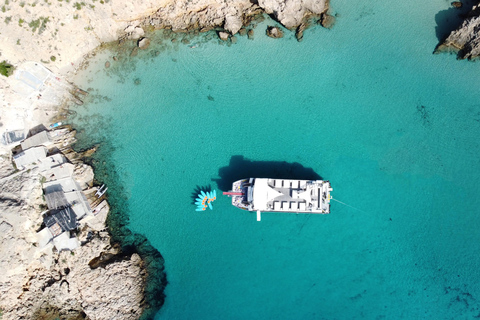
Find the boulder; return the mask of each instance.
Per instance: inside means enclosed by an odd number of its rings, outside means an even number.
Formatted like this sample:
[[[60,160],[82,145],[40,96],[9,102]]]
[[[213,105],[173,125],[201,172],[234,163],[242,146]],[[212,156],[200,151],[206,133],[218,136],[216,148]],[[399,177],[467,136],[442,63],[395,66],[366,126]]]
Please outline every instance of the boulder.
[[[221,31],[222,32],[218,32],[218,35],[221,40],[226,41],[227,41],[230,35],[229,34],[229,33]]]
[[[233,35],[234,35],[242,28],[243,24],[242,18],[236,15],[229,15],[225,17],[225,22],[224,26],[225,30],[227,30]]]
[[[284,36],[283,32],[280,28],[272,26],[268,26],[266,32],[267,36],[271,37],[272,38],[281,38]]]
[[[456,8],[461,8],[462,6],[462,2],[458,1],[455,1],[451,3],[452,6]]]
[[[135,27],[133,32],[131,36],[132,39],[138,39],[144,36],[145,32],[144,32],[143,28],[139,27]]]
[[[295,35],[297,40],[299,42],[303,40],[303,33],[306,28],[307,28],[307,24],[306,23],[302,23],[297,27]]]
[[[137,41],[138,48],[144,50],[148,48],[150,44],[150,39],[149,39],[145,37],[140,39],[139,39],[138,43]]]
[[[335,22],[335,17],[331,15],[324,13],[321,18],[320,23],[324,28],[331,29],[333,26]]]
[[[124,31],[126,34],[128,39],[138,39],[144,36],[145,33],[142,27],[130,25],[124,29]]]
[[[254,31],[253,29],[249,29],[247,33],[248,39],[249,39],[253,40],[254,38]]]

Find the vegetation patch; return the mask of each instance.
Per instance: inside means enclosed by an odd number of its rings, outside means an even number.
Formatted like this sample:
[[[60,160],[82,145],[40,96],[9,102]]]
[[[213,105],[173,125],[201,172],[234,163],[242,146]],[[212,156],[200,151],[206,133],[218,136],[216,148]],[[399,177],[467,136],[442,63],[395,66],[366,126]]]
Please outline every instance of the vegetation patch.
[[[9,63],[5,60],[0,63],[0,74],[6,77],[10,76],[13,72],[15,70],[14,66]]]
[[[43,33],[46,28],[46,24],[50,21],[49,18],[50,17],[41,17],[38,19],[34,20],[29,23],[29,27],[32,28],[32,32],[34,32],[35,33],[37,29],[39,34]]]
[[[81,8],[87,5],[83,2],[80,3],[76,2],[75,2],[73,6],[78,10],[79,10],[83,9]]]
[[[8,24],[9,24],[10,20],[11,22],[12,17],[10,16],[5,18],[5,23]]]

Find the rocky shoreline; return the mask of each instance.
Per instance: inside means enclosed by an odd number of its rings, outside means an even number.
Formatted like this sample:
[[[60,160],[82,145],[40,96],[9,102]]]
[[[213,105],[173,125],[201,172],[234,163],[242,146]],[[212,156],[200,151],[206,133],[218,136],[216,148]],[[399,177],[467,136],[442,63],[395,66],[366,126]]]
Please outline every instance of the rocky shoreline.
[[[0,204],[2,240],[0,265],[6,272],[0,275],[0,288],[2,319],[126,319],[139,318],[147,307],[144,291],[148,268],[137,252],[126,252],[113,242],[105,222],[109,209],[108,203],[102,197],[98,198],[94,196],[97,190],[93,185],[93,169],[82,162],[84,156],[88,156],[91,152],[80,154],[68,147],[75,142],[75,132],[62,129],[54,132],[66,132],[62,134],[54,134],[55,139],[49,147],[52,163],[55,156],[61,154],[74,166],[73,177],[82,188],[95,214],[80,220],[75,236],[82,244],[74,250],[57,250],[55,242],[42,243],[41,230],[46,230],[41,220],[46,208],[43,188],[47,171],[41,162],[26,166],[20,170],[15,168],[8,157],[3,157],[0,183],[1,187],[0,196],[2,200]]]
[[[12,165],[9,146],[1,146],[2,159],[0,166],[1,186],[0,229],[4,235],[1,243],[2,257],[0,264],[6,272],[0,278],[0,307],[3,319],[125,319],[152,318],[163,303],[166,281],[161,254],[143,237],[133,234],[126,227],[121,213],[110,213],[109,228],[94,229],[87,224],[81,224],[77,237],[83,244],[73,251],[39,250],[35,234],[41,226],[41,213],[45,205],[38,166],[18,171]],[[333,17],[327,16],[328,2],[323,0],[291,2],[281,1],[236,1],[227,3],[213,0],[192,1],[138,1],[123,3],[104,1],[88,3],[49,3],[31,4],[8,2],[0,14],[0,20],[6,23],[0,35],[3,43],[1,59],[22,71],[28,70],[28,61],[37,60],[49,68],[56,80],[66,88],[50,96],[50,101],[42,86],[28,91],[19,90],[19,81],[13,76],[8,77],[0,76],[0,96],[2,103],[0,118],[0,134],[25,131],[39,124],[47,125],[68,116],[63,107],[72,97],[66,91],[72,89],[68,82],[81,67],[87,56],[102,44],[117,40],[136,40],[142,50],[148,48],[148,41],[144,40],[145,29],[168,29],[178,33],[215,31],[227,33],[227,40],[233,41],[233,36],[239,32],[253,37],[253,29],[243,29],[259,16],[266,12],[297,34],[300,41],[309,22],[332,23]],[[85,190],[92,190],[93,176],[91,167],[84,164],[84,158],[70,150],[70,158],[76,167],[76,174],[83,175]],[[78,96],[73,94],[73,100],[78,103]]]
[[[163,269],[163,259],[144,237],[134,234],[125,226],[124,215],[114,209],[110,214],[109,228],[93,229],[86,224],[81,227],[78,236],[84,244],[74,251],[51,252],[38,250],[35,235],[39,228],[44,204],[38,168],[16,171],[11,162],[11,146],[0,146],[0,199],[0,229],[2,233],[0,266],[6,271],[0,277],[0,307],[4,319],[125,319],[152,318],[156,310],[163,304],[166,279]],[[150,41],[145,32],[162,29],[181,34],[215,31],[221,40],[234,43],[236,34],[254,37],[254,21],[266,13],[295,34],[301,42],[305,29],[316,22],[326,28],[332,27],[336,18],[328,14],[329,0],[304,0],[298,1],[270,0],[248,1],[193,0],[189,1],[156,0],[120,2],[103,1],[75,3],[46,1],[40,3],[8,2],[0,14],[2,49],[0,58],[21,70],[29,60],[37,60],[50,69],[60,83],[68,83],[85,62],[86,58],[99,46],[113,42],[125,43],[129,41],[135,44],[129,55],[134,56],[138,50],[148,50]],[[59,90],[56,99],[47,100],[42,91],[21,92],[13,76],[8,77],[0,76],[0,135],[15,131],[25,131],[39,124],[45,125],[68,116],[62,106],[66,100],[72,101],[72,97]],[[477,31],[480,24],[480,5],[476,4],[462,25],[437,46],[435,52],[456,51],[460,59],[476,59],[480,54],[480,38]],[[86,189],[92,189],[92,167],[85,165],[84,158],[72,151],[71,155],[76,165],[76,174],[85,181]],[[283,31],[276,26],[262,31],[275,38],[283,36]],[[456,1],[454,7],[462,6]]]
[[[464,19],[462,24],[457,29],[452,31],[445,40],[441,41],[435,49],[434,53],[440,53],[445,52],[457,54],[457,59],[465,59],[472,60],[477,59],[480,55],[480,34],[478,31],[480,28],[480,5],[479,1],[475,1],[469,12],[462,16]],[[455,9],[453,10],[460,10],[463,6],[462,2],[453,2],[452,5]]]

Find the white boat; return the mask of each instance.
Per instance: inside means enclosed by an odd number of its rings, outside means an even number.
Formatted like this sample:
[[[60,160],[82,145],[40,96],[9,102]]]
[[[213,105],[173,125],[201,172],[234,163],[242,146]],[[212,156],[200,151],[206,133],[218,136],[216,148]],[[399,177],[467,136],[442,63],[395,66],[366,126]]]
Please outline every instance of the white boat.
[[[223,194],[232,197],[232,205],[244,210],[253,211],[257,211],[257,220],[260,219],[260,212],[286,212],[301,213],[324,214],[330,213],[330,201],[331,197],[330,192],[333,190],[330,185],[329,181],[319,180],[297,180],[281,179],[259,178],[249,178],[235,181],[232,186],[232,190]]]

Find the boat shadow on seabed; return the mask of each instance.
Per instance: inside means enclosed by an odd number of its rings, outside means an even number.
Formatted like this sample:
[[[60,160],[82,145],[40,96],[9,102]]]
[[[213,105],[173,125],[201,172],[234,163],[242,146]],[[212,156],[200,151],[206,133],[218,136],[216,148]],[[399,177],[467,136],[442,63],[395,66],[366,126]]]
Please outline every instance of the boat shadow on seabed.
[[[310,180],[323,180],[320,175],[315,172],[312,168],[307,168],[296,162],[291,163],[284,161],[256,161],[247,159],[240,155],[236,155],[231,157],[229,165],[219,169],[219,179],[211,179],[218,184],[218,188],[222,191],[227,191],[231,189],[233,182],[241,179],[254,177],[255,178],[261,178]]]

